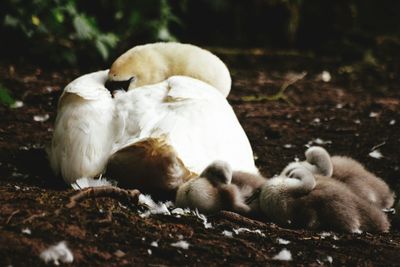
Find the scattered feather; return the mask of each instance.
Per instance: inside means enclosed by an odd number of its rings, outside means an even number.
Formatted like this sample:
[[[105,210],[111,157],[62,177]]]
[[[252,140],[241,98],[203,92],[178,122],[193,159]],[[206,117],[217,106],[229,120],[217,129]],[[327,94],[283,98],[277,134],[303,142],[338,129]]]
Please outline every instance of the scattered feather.
[[[155,203],[149,195],[145,195],[141,194],[139,197],[139,203],[148,207],[148,210],[139,215],[143,218],[148,217],[153,214],[155,214],[171,215],[171,214],[168,209],[168,206],[170,206],[169,202],[162,203],[164,202]]]
[[[186,241],[182,240],[171,244],[171,246],[187,250],[189,247],[189,243]]]
[[[40,258],[46,263],[53,262],[53,264],[58,265],[61,263],[72,263],[74,259],[72,252],[71,252],[67,246],[65,241],[61,241],[63,242],[60,242],[56,245],[51,246],[40,254]]]
[[[355,122],[353,123],[357,124],[361,124],[361,121],[358,119],[353,121]]]
[[[84,177],[77,179],[73,184],[72,182],[71,187],[76,190],[79,190],[90,187],[93,187],[110,186],[114,184],[110,181],[104,178],[95,179],[93,178]]]
[[[369,116],[370,118],[374,118],[379,116],[379,113],[375,112],[370,112]]]
[[[229,237],[233,237],[233,233],[230,231],[224,230],[222,233],[223,235]]]
[[[333,259],[332,256],[327,256],[327,259],[326,259],[331,265],[333,263]]]
[[[342,109],[344,105],[342,103],[338,103],[336,106],[337,109]]]
[[[321,121],[320,118],[316,118],[310,123],[316,125],[320,124]]]
[[[394,119],[390,121],[389,124],[390,125],[395,125],[396,121],[396,119],[395,121]]]
[[[15,109],[20,108],[24,106],[24,103],[21,101],[18,100],[16,101],[12,104],[10,105],[10,109],[11,108]]]
[[[332,141],[328,140],[324,140],[320,138],[317,138],[313,140],[314,143],[320,145],[332,144]]]
[[[317,139],[310,140],[306,145],[306,147],[309,147],[315,144],[318,145],[325,145],[332,144],[332,141],[330,140],[324,140],[320,138],[315,138]]]
[[[139,204],[141,204],[151,207],[151,206],[155,206],[156,204],[153,200],[150,195],[146,195],[142,194],[140,195],[139,196]]]
[[[321,74],[321,80],[324,82],[330,82],[332,77],[331,76],[330,72],[326,71],[323,71]]]
[[[28,235],[31,235],[31,230],[28,228],[24,228],[24,230],[23,228],[21,232]]]
[[[126,253],[118,249],[118,250],[115,251],[114,254],[117,258],[120,258],[125,256],[126,254]]]
[[[352,231],[352,233],[357,234],[362,234],[362,231],[359,229],[354,229],[356,230]]]
[[[281,244],[286,245],[290,243],[290,242],[291,241],[280,238],[277,238],[278,245],[279,244]]]
[[[325,239],[326,237],[330,237],[332,234],[329,232],[322,232],[318,235],[320,235],[321,239]]]
[[[369,156],[376,159],[380,159],[384,157],[383,156],[381,152],[377,149],[369,153]]]
[[[293,145],[289,144],[285,144],[283,147],[287,149],[289,149],[293,147]]]
[[[204,214],[198,213],[200,212],[196,209],[194,214],[202,221],[205,228],[205,229],[212,228],[212,224],[210,223],[208,223],[207,218]]]
[[[290,261],[292,260],[292,256],[290,251],[286,249],[282,249],[279,253],[272,258],[274,260],[286,261]]]
[[[176,208],[172,210],[171,213],[172,215],[176,215],[176,217],[179,217],[186,214],[186,212],[181,208]]]
[[[262,233],[261,230],[257,229],[256,230],[252,230],[247,228],[236,228],[238,229],[233,229],[233,230],[237,235],[243,232],[254,233],[259,235],[263,237],[265,237],[265,234]]]
[[[39,122],[44,122],[48,120],[49,118],[49,114],[45,114],[43,115],[35,115],[33,118],[34,121]]]
[[[147,251],[149,255],[152,255],[152,251],[153,250],[149,249]]]
[[[153,247],[158,247],[158,242],[157,241],[154,241],[149,245]]]

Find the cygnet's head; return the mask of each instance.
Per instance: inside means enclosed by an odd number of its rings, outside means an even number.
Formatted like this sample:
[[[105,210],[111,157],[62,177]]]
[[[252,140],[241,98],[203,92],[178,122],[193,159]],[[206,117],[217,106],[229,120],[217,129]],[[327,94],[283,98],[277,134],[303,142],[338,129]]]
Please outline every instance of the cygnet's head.
[[[200,176],[208,179],[211,183],[216,185],[221,184],[230,184],[232,180],[232,170],[230,166],[227,162],[223,161],[214,161],[202,172]]]
[[[333,167],[330,155],[324,148],[316,146],[312,146],[305,152],[306,160],[304,161],[293,162],[288,165],[284,169],[280,174],[284,176],[289,176],[289,173],[293,170],[299,168],[304,168],[314,174],[318,174],[326,176],[331,177],[333,172]]]

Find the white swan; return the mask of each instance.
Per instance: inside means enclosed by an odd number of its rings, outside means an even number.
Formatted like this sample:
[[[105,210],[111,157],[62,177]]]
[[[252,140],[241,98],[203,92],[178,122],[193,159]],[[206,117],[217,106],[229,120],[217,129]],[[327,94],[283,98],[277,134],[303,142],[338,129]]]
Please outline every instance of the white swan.
[[[128,146],[149,138],[161,138],[173,148],[188,170],[198,174],[213,161],[220,160],[228,162],[234,169],[254,173],[259,173],[254,163],[252,150],[247,137],[230,105],[219,91],[202,81],[183,76],[173,76],[160,83],[133,89],[127,92],[121,91],[115,94],[114,99],[104,85],[107,79],[108,70],[83,75],[67,85],[59,101],[58,110],[52,142],[48,152],[50,163],[56,175],[61,176],[67,183],[72,184],[78,179],[84,177],[95,177],[103,173],[108,160],[112,154]]]

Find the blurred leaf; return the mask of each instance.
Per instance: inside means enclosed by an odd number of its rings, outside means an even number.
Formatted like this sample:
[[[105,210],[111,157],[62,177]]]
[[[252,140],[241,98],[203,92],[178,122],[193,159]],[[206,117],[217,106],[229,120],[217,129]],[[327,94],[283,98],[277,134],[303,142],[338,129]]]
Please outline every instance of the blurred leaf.
[[[33,15],[32,14],[31,21],[32,19],[32,24],[36,26],[39,26],[40,24],[40,20],[37,16]]]
[[[16,19],[16,18],[12,16],[7,14],[4,19],[4,24],[5,26],[16,27],[18,24],[18,19]]]
[[[103,34],[99,36],[98,37],[95,42],[96,49],[97,49],[101,56],[102,56],[103,60],[107,60],[109,57],[109,49],[115,47],[118,41],[118,40],[117,36],[111,33],[107,33],[109,34]]]
[[[111,33],[105,33],[107,34],[103,34],[98,37],[101,41],[105,43],[110,47],[112,47],[112,48],[116,46],[119,40],[119,39],[115,34]]]
[[[95,45],[98,51],[104,60],[106,60],[109,56],[109,52],[107,47],[101,40],[97,39],[95,42]]]
[[[52,12],[53,15],[55,19],[58,23],[63,23],[64,21],[64,15],[60,9],[56,8],[57,9],[53,9]]]
[[[135,41],[137,36],[148,41],[155,40],[171,41],[176,40],[170,30],[170,23],[180,23],[179,18],[174,15],[171,2],[164,0],[136,1],[96,1],[96,7],[85,1],[79,2],[75,0],[34,0],[30,1],[14,0],[3,0],[4,7],[0,11],[1,22],[10,34],[7,38],[7,43],[18,43],[21,48],[16,50],[21,51],[17,55],[21,57],[29,56],[46,60],[50,63],[65,64],[76,64],[79,60],[83,62],[101,61],[109,58],[112,51],[117,45],[120,39],[118,37],[122,38],[127,42]],[[104,14],[111,14],[105,18]]]
[[[89,21],[85,16],[81,15],[78,15],[74,18],[73,23],[78,39],[85,40],[92,38],[95,34],[95,31],[93,27]]]
[[[163,27],[159,29],[157,36],[158,39],[162,41],[177,41],[177,40],[174,36],[170,34],[169,29],[167,27]]]
[[[4,104],[8,106],[10,106],[15,103],[15,101],[9,92],[4,86],[0,84],[0,103]]]

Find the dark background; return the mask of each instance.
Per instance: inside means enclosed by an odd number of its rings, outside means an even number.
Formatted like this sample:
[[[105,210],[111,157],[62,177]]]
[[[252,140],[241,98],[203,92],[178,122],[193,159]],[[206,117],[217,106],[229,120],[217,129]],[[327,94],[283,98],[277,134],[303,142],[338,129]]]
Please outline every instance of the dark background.
[[[244,48],[260,48],[268,50],[295,50],[317,56],[332,56],[349,61],[369,59],[388,61],[395,61],[399,58],[400,30],[400,2],[395,0],[335,0],[292,0],[195,0],[169,1],[165,0],[127,1],[88,0],[84,1],[66,0],[3,0],[0,9],[1,59],[11,61],[33,61],[40,65],[61,66],[107,66],[123,51],[138,44],[157,41],[176,41],[192,43],[207,47]]]

